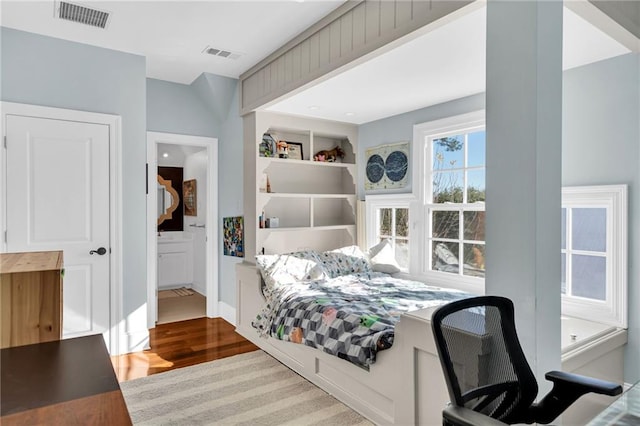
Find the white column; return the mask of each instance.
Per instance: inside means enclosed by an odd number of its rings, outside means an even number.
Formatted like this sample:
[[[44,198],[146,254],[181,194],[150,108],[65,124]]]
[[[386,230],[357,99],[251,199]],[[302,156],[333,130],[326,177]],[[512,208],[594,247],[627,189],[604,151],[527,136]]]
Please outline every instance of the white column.
[[[530,364],[538,379],[542,391],[549,389],[543,376],[546,371],[560,368],[560,267],[562,79],[562,1],[487,0],[487,61],[486,108],[487,147],[486,266],[486,293],[506,296],[514,301],[518,334]]]

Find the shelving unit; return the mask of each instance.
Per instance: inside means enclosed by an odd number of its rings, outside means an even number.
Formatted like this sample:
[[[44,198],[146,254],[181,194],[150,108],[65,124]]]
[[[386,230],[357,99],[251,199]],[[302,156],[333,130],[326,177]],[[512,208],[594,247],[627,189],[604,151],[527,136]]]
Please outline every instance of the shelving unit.
[[[356,155],[357,127],[350,124],[303,118],[265,112],[257,112],[245,117],[245,170],[255,171],[255,176],[247,177],[245,184],[245,239],[247,250],[247,260],[252,261],[256,253],[279,253],[307,248],[323,250],[356,243]],[[277,141],[281,140],[302,144],[302,160],[260,156],[259,146],[264,133],[268,133]],[[313,161],[314,155],[320,150],[330,150],[339,146],[346,154],[335,162],[323,162]],[[263,214],[267,218],[278,217],[279,224],[277,228],[260,228],[259,216]],[[259,192],[259,182],[263,175],[268,176],[271,192]],[[255,218],[248,217],[255,210]]]

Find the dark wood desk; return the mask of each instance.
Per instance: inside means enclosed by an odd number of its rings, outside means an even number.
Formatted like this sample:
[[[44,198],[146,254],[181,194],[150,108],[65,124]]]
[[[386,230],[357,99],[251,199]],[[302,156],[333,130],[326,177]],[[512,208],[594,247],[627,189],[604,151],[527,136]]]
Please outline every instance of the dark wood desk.
[[[71,339],[0,349],[0,422],[3,426],[16,425],[131,425],[131,420],[108,354],[102,335],[96,335]]]

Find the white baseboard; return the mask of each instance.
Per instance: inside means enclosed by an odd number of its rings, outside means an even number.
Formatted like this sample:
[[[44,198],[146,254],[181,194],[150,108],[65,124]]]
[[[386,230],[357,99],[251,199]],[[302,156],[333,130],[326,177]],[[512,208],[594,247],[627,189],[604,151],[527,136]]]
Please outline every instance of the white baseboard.
[[[219,301],[218,310],[220,317],[221,317],[231,324],[235,326],[236,324],[236,309],[225,302]]]
[[[149,339],[149,330],[145,330],[133,331],[125,332],[120,335],[119,348],[119,354],[116,355],[143,351],[150,348]]]

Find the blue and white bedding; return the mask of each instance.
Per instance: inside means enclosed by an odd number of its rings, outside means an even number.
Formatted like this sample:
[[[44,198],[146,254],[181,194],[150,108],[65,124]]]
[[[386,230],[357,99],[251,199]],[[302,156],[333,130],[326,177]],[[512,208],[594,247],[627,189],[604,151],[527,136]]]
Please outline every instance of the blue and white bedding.
[[[320,253],[309,251],[284,255],[256,256],[265,284],[264,291],[266,302],[253,324],[262,336],[269,336],[282,340],[314,347],[366,368],[375,361],[377,352],[392,346],[394,337],[394,328],[403,313],[442,304],[469,296],[459,291],[429,286],[420,282],[395,278],[387,274],[373,271],[366,260],[366,256],[355,247],[347,250]]]

